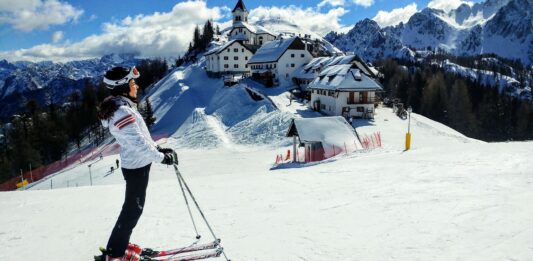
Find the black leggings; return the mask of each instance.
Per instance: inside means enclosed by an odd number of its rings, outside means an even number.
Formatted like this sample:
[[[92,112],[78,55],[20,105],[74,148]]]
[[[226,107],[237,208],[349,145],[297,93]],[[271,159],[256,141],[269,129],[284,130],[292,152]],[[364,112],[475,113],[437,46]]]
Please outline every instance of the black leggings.
[[[123,175],[126,182],[125,200],[120,214],[109,239],[107,247],[108,255],[114,257],[120,257],[124,255],[133,229],[136,225],[143,211],[145,200],[147,184],[148,184],[150,168],[151,164],[144,167],[136,169],[126,169],[122,168]]]

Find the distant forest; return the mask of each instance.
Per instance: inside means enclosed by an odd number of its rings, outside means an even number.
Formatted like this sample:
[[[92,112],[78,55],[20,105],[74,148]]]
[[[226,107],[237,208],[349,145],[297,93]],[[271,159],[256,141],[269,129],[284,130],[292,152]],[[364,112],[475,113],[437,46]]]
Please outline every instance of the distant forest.
[[[382,81],[385,90],[383,97],[399,98],[405,107],[411,106],[414,112],[422,115],[451,127],[469,137],[491,142],[498,141],[510,141],[533,140],[533,103],[529,100],[523,100],[512,97],[504,92],[500,92],[498,86],[484,86],[479,82],[464,78],[455,74],[448,73],[438,66],[425,63],[414,63],[407,61],[388,59],[378,63],[384,76]],[[463,58],[458,63],[474,65],[474,59]],[[505,74],[501,69],[495,67],[482,69]],[[521,69],[518,75],[525,75]]]
[[[84,144],[97,146],[103,142],[106,133],[97,118],[97,106],[103,99],[109,95],[109,91],[102,82],[96,86],[88,78],[81,93],[77,92],[72,93],[67,101],[62,104],[39,104],[34,100],[27,101],[25,112],[11,117],[11,121],[0,125],[0,183],[20,174],[20,169],[24,172],[28,171],[30,167],[34,169],[62,159],[71,151],[80,149]],[[139,96],[142,96],[150,85],[160,80],[169,70],[165,60],[143,60],[136,66],[142,75],[136,81],[140,88]],[[139,104],[140,110],[147,123],[153,123],[155,119],[148,99],[143,104]]]

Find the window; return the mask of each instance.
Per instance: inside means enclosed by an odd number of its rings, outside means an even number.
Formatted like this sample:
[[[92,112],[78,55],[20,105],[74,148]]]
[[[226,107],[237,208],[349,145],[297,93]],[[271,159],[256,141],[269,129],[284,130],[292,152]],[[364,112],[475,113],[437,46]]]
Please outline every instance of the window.
[[[294,69],[295,65],[296,64],[291,64],[291,68],[292,66]]]
[[[241,52],[244,52],[244,48],[240,49],[243,51]]]
[[[321,110],[325,110],[326,109],[326,105],[325,104],[321,104],[320,108],[321,106]]]
[[[248,58],[249,57],[245,56],[245,60],[248,60]]]
[[[238,60],[238,56],[234,56],[234,60]]]
[[[234,68],[239,68],[239,65],[238,64],[234,64]]]
[[[234,48],[234,52],[238,52],[238,48]]]
[[[306,56],[303,54],[301,54],[301,58],[304,58]]]
[[[229,68],[229,65],[228,64],[224,64],[224,68]]]
[[[287,69],[289,66],[289,64],[286,64]]]
[[[286,77],[287,78],[289,78],[289,74],[287,72]]]
[[[274,64],[274,68],[276,68],[276,64]]]
[[[356,111],[357,109],[357,112],[364,112],[364,107],[357,107]]]
[[[228,47],[227,52],[230,52],[230,49]]]
[[[242,28],[239,28],[239,32],[242,32]]]
[[[248,68],[248,64],[245,64],[245,68]]]
[[[229,57],[228,56],[224,56],[224,60],[229,60]]]
[[[291,58],[294,58],[295,56],[295,54],[291,54]]]

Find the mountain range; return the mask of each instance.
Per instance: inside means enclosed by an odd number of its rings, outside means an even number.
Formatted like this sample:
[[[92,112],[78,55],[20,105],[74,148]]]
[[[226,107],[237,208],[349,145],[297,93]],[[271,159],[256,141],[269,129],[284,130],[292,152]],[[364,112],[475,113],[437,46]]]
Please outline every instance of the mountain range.
[[[82,89],[87,79],[96,84],[98,76],[99,78],[105,71],[114,66],[121,65],[131,66],[137,64],[140,60],[129,54],[110,54],[100,58],[78,61],[73,61],[65,63],[56,63],[49,61],[36,63],[23,61],[11,63],[5,60],[0,60],[0,118],[5,118],[10,116],[23,108],[26,102],[31,99],[35,99],[41,104],[45,104],[62,102],[74,92]]]
[[[439,9],[426,8],[410,17],[408,21],[394,26],[380,27],[377,22],[367,19],[360,21],[347,33],[331,32],[324,38],[344,51],[351,51],[367,60],[374,61],[385,57],[408,58],[414,58],[417,51],[424,50],[443,50],[451,54],[459,56],[473,56],[483,54],[495,54],[502,57],[514,60],[518,60],[527,65],[533,64],[533,0],[488,0],[487,1],[471,5],[463,4],[457,8],[447,12]]]

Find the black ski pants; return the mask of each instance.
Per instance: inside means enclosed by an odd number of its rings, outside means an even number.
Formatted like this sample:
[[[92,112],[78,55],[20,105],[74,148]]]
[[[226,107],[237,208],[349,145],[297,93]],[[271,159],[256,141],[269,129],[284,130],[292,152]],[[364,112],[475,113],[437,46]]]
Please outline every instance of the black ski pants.
[[[151,164],[144,167],[136,169],[126,169],[122,168],[122,172],[126,183],[125,198],[121,212],[110,236],[107,247],[108,255],[114,257],[120,257],[124,255],[133,229],[136,225],[143,211],[145,200],[146,192]]]

